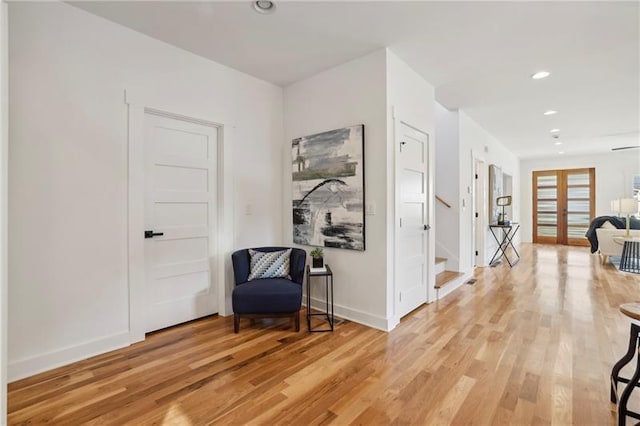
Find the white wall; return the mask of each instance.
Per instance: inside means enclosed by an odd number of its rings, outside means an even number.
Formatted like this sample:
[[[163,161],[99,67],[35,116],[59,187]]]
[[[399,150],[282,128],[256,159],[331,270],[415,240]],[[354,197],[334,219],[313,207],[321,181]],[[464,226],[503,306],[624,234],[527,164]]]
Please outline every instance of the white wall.
[[[465,207],[461,207],[460,234],[460,271],[468,274],[473,270],[472,245],[472,224],[474,209],[471,203],[471,191],[473,184],[473,154],[485,161],[485,167],[494,164],[502,168],[503,173],[513,176],[513,211],[511,220],[517,222],[520,217],[520,206],[523,200],[520,194],[520,163],[518,158],[495,138],[468,116],[462,109],[459,113],[460,125],[460,153],[459,157],[460,165],[460,201],[465,203]],[[486,265],[495,251],[497,244],[491,235],[487,227],[487,232],[485,236],[484,259],[481,259],[478,266]],[[488,170],[485,175],[488,177]]]
[[[295,138],[357,124],[365,124],[364,154],[366,203],[375,205],[377,214],[366,216],[365,233],[366,250],[362,252],[349,250],[325,248],[325,260],[332,268],[335,278],[335,311],[337,315],[381,329],[387,329],[386,305],[387,243],[386,228],[387,214],[385,207],[387,202],[386,185],[386,89],[386,51],[382,49],[348,62],[286,87],[284,91],[284,112],[285,136],[281,152],[284,158],[282,187],[284,201],[283,226],[285,243],[292,244],[292,228],[291,141]],[[310,247],[302,246],[307,252]]]
[[[394,174],[394,115],[403,121],[429,134],[433,141],[434,127],[434,89],[427,82],[388,49],[382,49],[321,73],[285,88],[284,190],[284,239],[292,243],[291,207],[291,140],[301,136],[360,123],[365,124],[365,203],[374,207],[376,214],[366,216],[366,250],[362,252],[325,248],[325,257],[336,276],[335,300],[336,314],[379,329],[391,330],[397,323],[394,300],[395,293],[393,264],[395,227]],[[430,248],[433,254],[434,237]]]
[[[3,0],[0,4],[0,424],[5,424],[7,412],[6,386],[7,382],[7,339],[8,329],[7,325],[8,315],[7,252],[7,187],[8,181],[7,164],[8,117],[8,12],[7,4]]]
[[[395,155],[398,142],[394,133],[399,123],[403,122],[429,135],[428,170],[430,176],[429,181],[427,209],[427,224],[431,225],[434,232],[438,225],[435,219],[434,191],[435,185],[435,111],[434,106],[435,96],[433,86],[426,81],[403,61],[391,50],[387,49],[387,195],[387,257],[388,261],[387,276],[387,317],[392,319],[393,327],[399,320],[395,312],[395,302],[399,302],[399,289],[394,284],[396,280],[394,268],[394,242],[399,218],[394,214],[395,208]],[[427,253],[427,289],[432,290],[435,284],[434,264],[436,235],[432,230],[429,235]],[[429,300],[434,298],[435,294],[429,294]]]
[[[462,206],[460,196],[460,175],[459,171],[460,163],[460,151],[459,136],[460,128],[458,111],[450,111],[436,101],[435,106],[436,128],[436,172],[435,193],[450,204],[452,208],[448,208],[443,204],[436,201],[436,255],[447,259],[446,270],[458,271],[460,266],[459,258],[460,254],[460,230],[459,223]]]
[[[125,89],[149,107],[225,124],[225,149],[233,148],[232,164],[235,199],[233,248],[281,243],[283,206],[278,194],[282,185],[282,89],[140,34],[63,3],[11,3],[10,8],[10,128],[9,245],[11,253],[9,296],[12,308],[9,317],[9,378],[15,379],[128,343],[127,216],[127,108],[124,102]],[[254,214],[245,215],[247,204]]]
[[[521,160],[521,165],[522,211],[521,217],[522,229],[522,241],[531,242],[533,237],[532,220],[532,172],[542,170],[588,168],[595,167],[595,183],[596,191],[595,198],[596,216],[611,215],[610,204],[611,200],[619,198],[627,198],[632,196],[632,176],[640,174],[640,152],[636,151],[614,152],[583,156],[558,156],[546,158],[530,159]]]

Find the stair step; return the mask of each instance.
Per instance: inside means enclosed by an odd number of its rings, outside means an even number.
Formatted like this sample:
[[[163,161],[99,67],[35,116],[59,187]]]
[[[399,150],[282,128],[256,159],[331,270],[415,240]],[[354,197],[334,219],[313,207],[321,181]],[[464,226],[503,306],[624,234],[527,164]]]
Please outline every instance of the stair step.
[[[435,262],[435,267],[434,271],[436,275],[445,271],[446,267],[446,263],[447,259],[446,258],[436,257]]]
[[[436,275],[436,282],[434,287],[438,290],[447,284],[453,282],[457,278],[463,274],[462,272],[448,271],[444,271]]]

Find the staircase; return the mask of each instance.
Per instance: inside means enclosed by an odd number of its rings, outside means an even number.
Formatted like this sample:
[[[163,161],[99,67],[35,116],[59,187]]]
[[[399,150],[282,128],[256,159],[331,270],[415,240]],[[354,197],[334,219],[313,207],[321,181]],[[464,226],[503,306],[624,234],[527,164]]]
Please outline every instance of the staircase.
[[[446,263],[447,259],[445,258],[436,257],[435,262],[436,283],[434,287],[438,291],[447,284],[453,282],[457,278],[464,274],[460,272],[450,271],[446,270]]]

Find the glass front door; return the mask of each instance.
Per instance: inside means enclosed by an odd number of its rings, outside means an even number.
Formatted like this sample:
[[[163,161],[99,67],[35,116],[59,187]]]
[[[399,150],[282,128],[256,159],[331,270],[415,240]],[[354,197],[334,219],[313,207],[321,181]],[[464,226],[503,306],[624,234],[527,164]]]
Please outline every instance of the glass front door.
[[[595,168],[581,169],[533,171],[533,242],[570,245],[589,245],[585,234],[595,213]]]

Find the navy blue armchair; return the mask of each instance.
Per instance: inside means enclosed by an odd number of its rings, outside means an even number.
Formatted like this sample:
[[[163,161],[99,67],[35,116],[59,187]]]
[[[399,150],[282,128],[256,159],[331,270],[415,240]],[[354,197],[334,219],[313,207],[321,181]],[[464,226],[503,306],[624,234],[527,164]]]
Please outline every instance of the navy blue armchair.
[[[250,257],[248,249],[239,250],[232,254],[232,261],[234,272],[235,287],[232,294],[232,303],[234,314],[234,332],[239,333],[240,316],[249,318],[266,317],[289,317],[294,320],[296,332],[300,330],[300,320],[299,313],[301,308],[302,294],[302,289],[306,259],[306,251],[299,249],[293,248],[290,257],[290,273],[291,279],[281,278],[270,278],[247,281],[250,271]],[[263,252],[271,252],[285,250],[289,247],[260,247],[252,250]]]

